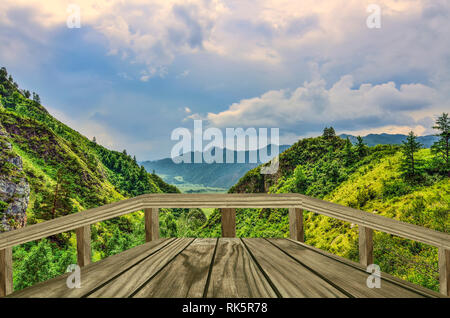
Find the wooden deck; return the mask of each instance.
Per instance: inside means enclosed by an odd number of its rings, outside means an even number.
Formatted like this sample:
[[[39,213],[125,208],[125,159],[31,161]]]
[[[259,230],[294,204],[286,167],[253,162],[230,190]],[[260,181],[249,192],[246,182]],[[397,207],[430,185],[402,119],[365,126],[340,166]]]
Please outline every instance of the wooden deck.
[[[173,238],[156,240],[88,265],[81,268],[81,288],[69,289],[66,284],[67,274],[11,294],[8,297],[127,297],[190,297],[194,298],[211,297],[217,298],[228,297],[238,298],[277,297],[287,298],[294,297],[409,297],[439,297],[443,295],[393,277],[387,274],[381,273],[381,288],[367,288],[366,281],[369,275],[361,265],[289,239],[240,238],[210,238],[206,239]]]

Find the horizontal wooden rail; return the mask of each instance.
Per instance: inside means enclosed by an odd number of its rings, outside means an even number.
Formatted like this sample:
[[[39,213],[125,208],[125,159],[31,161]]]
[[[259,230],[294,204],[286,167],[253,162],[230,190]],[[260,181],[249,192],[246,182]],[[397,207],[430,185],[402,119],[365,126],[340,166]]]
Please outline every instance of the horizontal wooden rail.
[[[0,234],[0,286],[0,295],[11,292],[11,267],[12,257],[9,252],[12,247],[18,245],[76,229],[78,242],[78,259],[81,266],[90,262],[90,225],[140,210],[145,210],[146,237],[147,241],[158,238],[158,216],[160,208],[222,208],[222,228],[224,236],[235,236],[235,208],[289,208],[290,237],[303,242],[303,210],[309,211],[353,223],[358,224],[360,228],[360,262],[366,265],[373,261],[372,248],[372,231],[376,230],[431,245],[439,248],[439,261],[441,288],[441,293],[450,294],[450,235],[440,232],[351,208],[298,194],[147,194],[140,196],[33,225],[20,229]]]
[[[337,204],[317,199],[302,195],[299,195],[301,200],[303,209],[344,221],[360,225],[365,227],[412,240],[438,247],[450,249],[450,235],[423,227],[389,218],[379,215],[366,212]]]
[[[85,226],[148,208],[262,208],[282,208],[299,207],[301,203],[295,194],[267,195],[269,194],[155,194],[146,194],[134,198],[121,201],[81,212],[25,227],[17,230],[0,234],[0,250],[5,248],[14,246],[76,229]]]
[[[99,222],[123,215],[138,211],[144,209],[139,197],[136,198],[125,200],[100,207],[73,214],[44,222],[27,226],[23,228],[0,234],[0,250],[5,248],[14,246],[69,231]]]

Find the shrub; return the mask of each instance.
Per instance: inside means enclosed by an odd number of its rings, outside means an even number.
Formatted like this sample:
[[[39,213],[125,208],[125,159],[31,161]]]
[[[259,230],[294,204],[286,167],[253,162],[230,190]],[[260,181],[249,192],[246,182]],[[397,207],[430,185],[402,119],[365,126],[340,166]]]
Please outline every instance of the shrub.
[[[383,198],[390,198],[399,196],[403,196],[411,192],[411,186],[403,181],[404,180],[397,180],[399,179],[395,180],[383,181],[382,194]]]
[[[371,188],[369,187],[358,190],[356,197],[357,205],[359,208],[363,206],[370,200],[376,197],[376,192]]]

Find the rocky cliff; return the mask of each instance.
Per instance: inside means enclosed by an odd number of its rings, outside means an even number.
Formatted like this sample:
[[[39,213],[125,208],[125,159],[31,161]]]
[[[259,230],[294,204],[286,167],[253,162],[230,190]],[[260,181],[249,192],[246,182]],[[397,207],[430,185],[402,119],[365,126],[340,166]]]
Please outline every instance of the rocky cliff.
[[[0,123],[0,232],[7,231],[25,226],[27,219],[26,212],[29,200],[30,192],[30,187],[23,172],[22,161],[21,157],[15,153],[9,140],[9,136]]]

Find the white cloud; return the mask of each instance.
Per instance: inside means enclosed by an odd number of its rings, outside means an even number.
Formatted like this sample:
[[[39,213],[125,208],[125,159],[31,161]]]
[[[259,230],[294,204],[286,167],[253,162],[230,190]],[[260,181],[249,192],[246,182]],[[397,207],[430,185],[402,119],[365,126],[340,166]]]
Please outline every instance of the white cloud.
[[[167,73],[167,67],[178,57],[197,53],[201,51],[220,56],[230,60],[260,63],[262,67],[281,65],[287,69],[306,60],[315,60],[320,62],[322,72],[338,72],[354,75],[359,82],[365,79],[385,80],[387,75],[416,71],[432,74],[440,70],[440,65],[448,62],[450,25],[449,16],[449,3],[445,0],[380,0],[376,2],[382,7],[382,29],[370,30],[365,25],[368,14],[365,10],[372,0],[305,0],[301,1],[279,0],[244,1],[240,0],[154,0],[150,1],[140,0],[119,1],[99,0],[77,0],[81,10],[82,26],[89,27],[104,35],[108,42],[107,52],[134,63],[142,64],[147,72],[146,78]],[[22,32],[34,33],[33,29],[26,26],[32,22],[47,30],[66,27],[67,7],[73,0],[3,0],[0,4],[0,15],[2,23],[19,28]],[[29,10],[32,14],[24,21],[15,21],[13,12],[18,10]],[[46,40],[48,36],[41,30],[33,38]]]
[[[342,77],[328,89],[325,79],[319,78],[305,83],[293,91],[283,90],[271,90],[257,97],[242,100],[229,106],[227,110],[217,113],[209,113],[204,116],[193,114],[188,118],[202,118],[207,120],[211,126],[223,128],[228,127],[279,127],[282,132],[289,133],[295,132],[304,135],[322,128],[326,125],[333,125],[341,131],[349,131],[348,126],[354,131],[392,126],[405,127],[415,127],[420,130],[417,120],[423,120],[422,111],[438,113],[446,110],[445,106],[440,101],[445,98],[434,88],[421,84],[403,84],[397,87],[393,81],[377,85],[363,84],[355,87],[352,75],[347,75]]]

